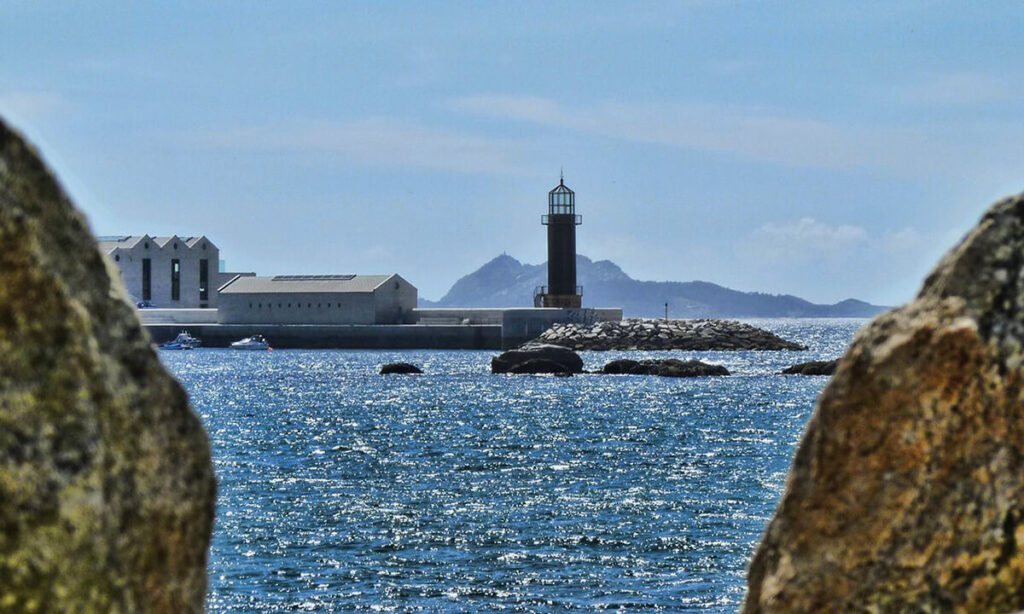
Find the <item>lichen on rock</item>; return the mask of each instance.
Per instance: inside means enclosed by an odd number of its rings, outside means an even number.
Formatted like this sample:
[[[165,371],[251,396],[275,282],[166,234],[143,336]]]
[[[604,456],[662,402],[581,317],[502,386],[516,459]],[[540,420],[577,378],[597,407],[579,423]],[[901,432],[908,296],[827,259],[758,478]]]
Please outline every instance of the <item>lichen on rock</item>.
[[[971,233],[939,262],[912,303],[877,317],[857,335],[823,392],[794,459],[785,492],[751,564],[744,612],[1004,612],[1024,609],[1024,356],[1024,195],[995,203]]]
[[[0,610],[24,612],[202,612],[206,589],[206,560],[214,513],[215,483],[207,437],[182,388],[161,366],[116,277],[111,276],[83,217],[75,209],[33,149],[0,119]]]

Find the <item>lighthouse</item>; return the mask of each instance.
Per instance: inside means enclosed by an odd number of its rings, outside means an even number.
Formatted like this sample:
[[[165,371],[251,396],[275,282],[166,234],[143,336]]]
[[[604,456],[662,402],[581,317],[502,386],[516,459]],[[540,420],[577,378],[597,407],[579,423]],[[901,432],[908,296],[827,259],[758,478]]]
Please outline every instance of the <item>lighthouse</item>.
[[[582,288],[577,286],[576,269],[576,226],[582,225],[582,216],[575,213],[575,193],[565,185],[562,176],[558,185],[548,193],[548,213],[542,216],[542,225],[547,226],[548,252],[548,285],[536,289],[534,302],[536,307],[569,308],[580,308],[582,304]]]

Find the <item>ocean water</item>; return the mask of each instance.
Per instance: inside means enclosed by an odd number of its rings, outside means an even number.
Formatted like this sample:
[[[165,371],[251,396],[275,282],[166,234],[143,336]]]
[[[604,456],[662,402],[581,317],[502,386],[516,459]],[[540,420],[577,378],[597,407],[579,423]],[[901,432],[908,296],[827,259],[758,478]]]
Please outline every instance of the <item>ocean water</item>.
[[[425,612],[734,611],[743,598],[746,566],[781,492],[794,449],[826,378],[775,375],[792,363],[840,356],[864,320],[779,320],[749,321],[810,346],[807,352],[656,352],[643,355],[694,358],[728,367],[731,377],[686,379],[588,375],[566,378],[489,375],[490,351],[283,351],[248,353],[214,349],[161,353],[162,360],[184,384],[209,433],[219,485],[217,516],[209,563],[210,612],[319,611]],[[400,360],[421,365],[425,376],[378,376],[379,365]],[[634,352],[584,352],[586,369],[596,369],[614,358],[639,356]]]

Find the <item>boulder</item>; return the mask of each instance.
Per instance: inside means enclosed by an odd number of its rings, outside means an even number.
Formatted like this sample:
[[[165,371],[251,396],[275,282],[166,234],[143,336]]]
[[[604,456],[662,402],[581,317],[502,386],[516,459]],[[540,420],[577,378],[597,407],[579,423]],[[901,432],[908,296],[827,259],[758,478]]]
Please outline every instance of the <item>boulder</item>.
[[[507,373],[516,365],[531,360],[543,359],[562,365],[567,372],[574,373],[581,373],[583,369],[583,361],[577,353],[563,346],[547,344],[534,344],[507,351],[498,356],[492,358],[491,369],[493,373]]]
[[[33,149],[0,119],[0,609],[15,612],[203,612],[205,599],[207,551],[213,523],[216,486],[207,437],[181,386],[162,367],[114,269],[98,251],[91,231]]]
[[[422,370],[416,366],[412,364],[404,362],[397,362],[395,363],[390,363],[382,366],[379,372],[381,375],[392,374],[423,374]]]
[[[656,366],[654,374],[663,377],[691,377],[714,376],[726,376],[730,375],[729,371],[724,367],[720,365],[712,365],[695,360],[686,361],[682,361],[675,359],[667,359],[659,362]]]
[[[833,375],[837,364],[838,360],[830,361],[811,361],[797,364],[784,369],[780,374],[791,374],[815,376],[820,375]]]
[[[602,370],[602,373],[607,374],[631,374],[640,364],[638,361],[626,359],[621,359],[612,361],[606,364]]]
[[[544,374],[567,375],[572,375],[572,372],[567,369],[565,365],[548,359],[540,358],[532,359],[513,365],[508,371],[508,373],[517,374]]]
[[[1009,612],[1024,609],[1024,285],[1024,195],[996,203],[967,237],[941,260],[912,303],[877,317],[858,333],[820,397],[795,456],[784,494],[749,567],[747,598],[742,612]]]
[[[712,365],[695,360],[685,361],[671,359],[657,359],[637,361],[626,359],[612,361],[605,365],[601,373],[608,374],[655,375],[666,377],[726,376],[730,373],[726,368],[719,365]]]

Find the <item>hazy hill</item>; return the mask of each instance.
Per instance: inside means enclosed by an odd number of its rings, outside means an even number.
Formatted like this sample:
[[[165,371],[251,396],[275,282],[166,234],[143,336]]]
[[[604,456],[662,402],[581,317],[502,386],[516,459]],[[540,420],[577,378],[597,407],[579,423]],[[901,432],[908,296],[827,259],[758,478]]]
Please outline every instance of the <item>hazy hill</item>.
[[[578,283],[583,286],[584,306],[623,307],[625,317],[660,317],[664,315],[664,303],[669,302],[669,316],[675,317],[866,317],[875,315],[886,308],[851,299],[831,305],[815,304],[795,296],[741,292],[703,281],[679,282],[654,282],[633,280],[611,261],[605,260],[595,262],[584,256],[577,256]],[[419,300],[422,307],[532,307],[534,288],[546,284],[546,264],[534,265],[524,264],[509,255],[501,255],[456,282],[440,301]]]

